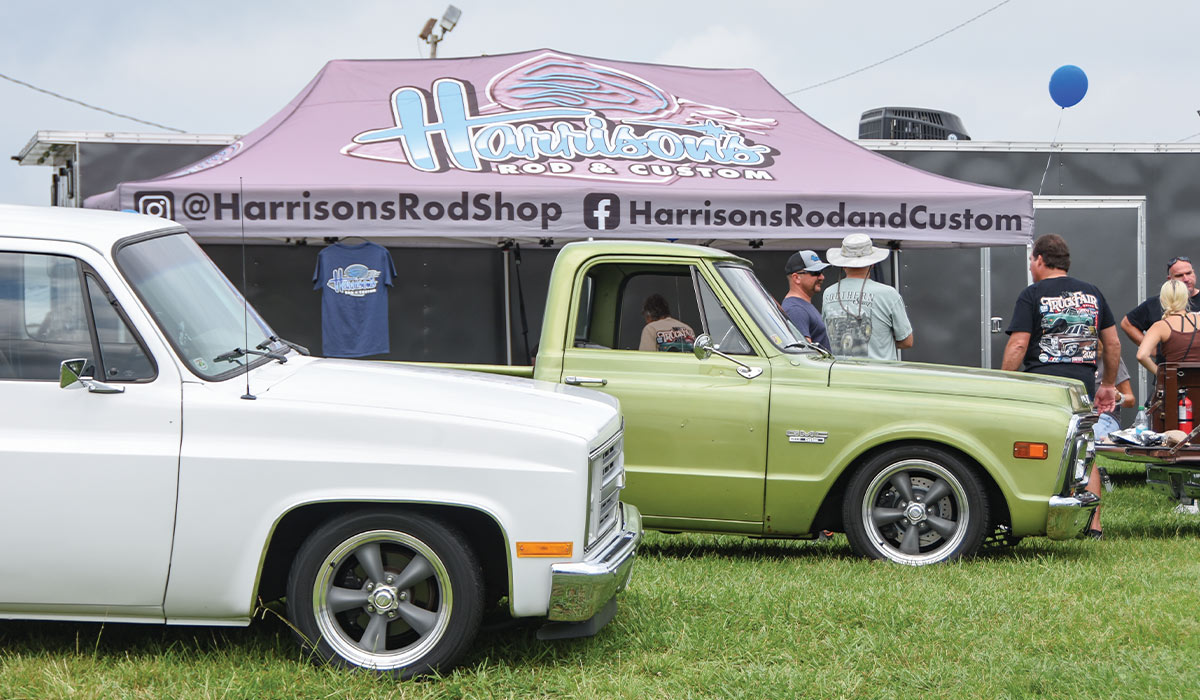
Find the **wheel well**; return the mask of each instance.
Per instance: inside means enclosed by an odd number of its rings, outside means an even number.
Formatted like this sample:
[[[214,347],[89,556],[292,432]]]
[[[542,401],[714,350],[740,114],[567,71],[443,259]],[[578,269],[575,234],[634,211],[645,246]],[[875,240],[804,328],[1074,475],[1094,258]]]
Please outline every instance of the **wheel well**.
[[[456,527],[467,537],[468,545],[478,558],[485,578],[485,602],[489,604],[508,594],[509,584],[507,545],[500,527],[492,518],[483,512],[463,507],[413,503],[341,502],[313,504],[300,507],[284,515],[273,532],[263,564],[255,600],[274,601],[285,595],[288,575],[293,561],[303,541],[312,531],[331,518],[356,510],[383,510],[419,514]]]
[[[913,446],[922,446],[940,449],[957,457],[980,478],[986,490],[992,521],[987,528],[989,533],[1002,524],[1011,527],[1011,520],[1006,499],[990,473],[972,456],[950,445],[928,440],[905,440],[878,445],[856,456],[842,472],[826,495],[814,518],[812,531],[829,530],[844,532],[844,525],[842,517],[842,505],[848,483],[860,466],[878,453],[898,447]]]

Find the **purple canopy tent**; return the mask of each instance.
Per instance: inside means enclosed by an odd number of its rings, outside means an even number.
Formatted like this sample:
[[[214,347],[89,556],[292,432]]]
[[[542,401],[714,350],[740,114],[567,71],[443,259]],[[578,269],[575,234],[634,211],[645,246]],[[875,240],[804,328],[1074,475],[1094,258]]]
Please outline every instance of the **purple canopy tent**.
[[[963,182],[921,171],[861,148],[810,119],[753,70],[702,69],[602,60],[542,50],[516,54],[447,60],[342,60],[329,62],[291,103],[255,131],[205,160],[152,180],[122,183],[114,191],[90,198],[84,206],[149,212],[181,221],[200,241],[227,242],[242,236],[262,242],[359,235],[387,245],[493,245],[500,240],[632,238],[702,242],[728,248],[762,244],[774,248],[831,245],[853,229],[897,247],[1023,245],[1032,238],[1033,213],[1031,193]]]

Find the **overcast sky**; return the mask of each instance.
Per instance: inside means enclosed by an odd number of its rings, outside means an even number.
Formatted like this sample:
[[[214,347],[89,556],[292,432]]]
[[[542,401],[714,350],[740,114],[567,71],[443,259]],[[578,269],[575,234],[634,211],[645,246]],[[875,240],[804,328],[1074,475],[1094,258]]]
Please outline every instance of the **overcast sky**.
[[[601,58],[710,67],[756,68],[804,110],[838,133],[854,139],[861,111],[878,106],[919,106],[957,113],[974,141],[1052,141],[1061,116],[1058,142],[1200,143],[1200,96],[1196,90],[1200,48],[1195,36],[1200,4],[1189,0],[1010,0],[982,17],[923,46],[917,46],[999,4],[1001,0],[920,0],[905,3],[843,0],[730,1],[724,0],[570,2],[562,0],[453,0],[463,13],[459,24],[439,46],[439,57],[462,57],[546,48]],[[0,73],[105,108],[194,133],[247,133],[287,103],[328,60],[347,58],[422,58],[429,48],[415,37],[427,18],[443,14],[443,0],[349,0],[339,3],[304,0],[209,0],[192,3],[4,0],[0,7]],[[5,156],[16,155],[38,130],[154,132],[154,128],[90,110],[0,79],[0,146]],[[6,157],[0,166],[0,202],[48,204],[50,168],[18,166]],[[1078,64],[1087,74],[1090,88],[1081,104],[1064,111],[1054,104],[1047,90],[1051,73],[1062,64]],[[897,58],[821,87],[803,89],[905,52]]]

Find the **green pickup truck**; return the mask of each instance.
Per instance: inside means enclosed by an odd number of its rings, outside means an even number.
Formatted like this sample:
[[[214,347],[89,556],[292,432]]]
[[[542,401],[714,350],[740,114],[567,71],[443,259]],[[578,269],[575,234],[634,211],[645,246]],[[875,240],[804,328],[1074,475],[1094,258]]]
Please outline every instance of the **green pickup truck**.
[[[1080,382],[966,367],[834,358],[806,341],[789,322],[742,257],[713,248],[667,243],[607,241],[574,243],[564,246],[554,265],[534,366],[444,365],[595,388],[619,398],[626,422],[625,443],[627,486],[622,496],[641,510],[645,526],[656,530],[730,533],[765,538],[811,538],[825,530],[845,532],[855,553],[917,566],[973,555],[986,539],[1010,543],[1028,535],[1065,539],[1080,536],[1100,499],[1082,490],[1095,453],[1090,427],[1095,418]],[[644,300],[657,293],[667,299],[672,316],[690,325],[696,335],[693,352],[640,352]]]

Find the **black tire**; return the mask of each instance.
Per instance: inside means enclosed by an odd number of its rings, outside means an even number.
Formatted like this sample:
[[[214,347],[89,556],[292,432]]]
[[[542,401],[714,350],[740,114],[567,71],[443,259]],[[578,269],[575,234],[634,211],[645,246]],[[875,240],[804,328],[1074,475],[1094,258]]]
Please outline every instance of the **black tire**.
[[[859,555],[911,565],[933,564],[973,555],[977,552],[985,535],[989,517],[986,491],[978,476],[958,458],[938,448],[922,446],[904,446],[890,449],[874,456],[860,467],[849,482],[843,507],[845,530],[852,549]],[[934,490],[932,503],[927,497]]]
[[[315,530],[300,547],[288,578],[287,612],[301,643],[322,660],[340,667],[368,669],[383,675],[405,678],[451,667],[475,639],[480,625],[483,603],[483,583],[479,562],[462,534],[450,525],[420,515],[369,510],[336,517]]]

